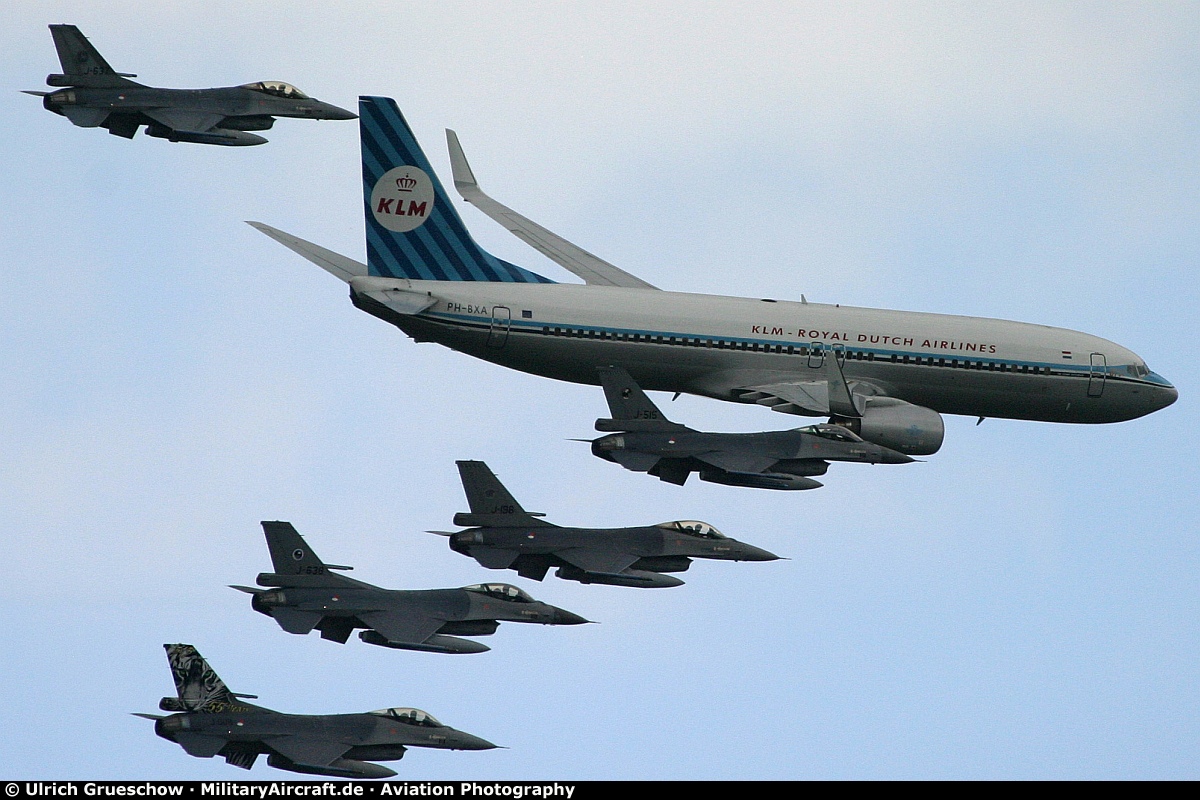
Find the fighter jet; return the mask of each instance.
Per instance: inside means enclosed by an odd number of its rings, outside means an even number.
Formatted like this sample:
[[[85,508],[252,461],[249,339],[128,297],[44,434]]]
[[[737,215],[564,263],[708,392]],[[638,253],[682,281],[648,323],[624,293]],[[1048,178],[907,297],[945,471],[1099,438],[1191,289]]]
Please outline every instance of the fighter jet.
[[[915,461],[910,456],[864,440],[841,425],[817,424],[791,430],[756,433],[703,433],[668,420],[622,367],[609,366],[597,369],[613,419],[598,419],[594,425],[598,431],[617,432],[592,441],[592,454],[638,472],[646,472],[666,482],[683,485],[692,472],[698,472],[701,480],[727,485],[784,490],[814,489],[823,485],[809,476],[824,475],[831,461],[897,464]]]
[[[401,760],[409,746],[461,750],[485,750],[497,747],[488,741],[444,725],[419,709],[396,707],[364,713],[325,715],[300,715],[281,713],[243,701],[257,696],[231,692],[193,646],[188,644],[164,644],[177,691],[177,697],[162,697],[159,708],[174,713],[169,716],[139,713],[133,715],[155,721],[155,732],[160,737],[178,743],[189,755],[205,758],[222,755],[229,764],[249,771],[260,754],[268,755],[268,766],[291,772],[349,778],[385,778],[397,775],[395,771],[371,762]]]
[[[24,93],[42,97],[45,109],[65,116],[77,127],[105,127],[111,134],[131,139],[144,124],[147,135],[172,141],[231,146],[263,145],[268,139],[250,132],[271,129],[277,117],[348,120],[357,116],[342,108],[310,98],[294,86],[280,81],[263,81],[232,87],[201,89],[170,89],[149,87],[128,79],[136,75],[115,72],[75,25],[49,25],[64,73],[48,75],[46,83],[53,87],[67,87],[55,92],[28,91]]]
[[[352,568],[323,563],[289,522],[264,520],[263,527],[275,572],[258,574],[257,583],[270,588],[238,586],[230,587],[252,594],[252,609],[274,618],[285,632],[304,635],[318,628],[323,638],[345,644],[354,628],[366,628],[358,636],[364,642],[389,648],[444,653],[478,653],[490,650],[488,646],[458,636],[484,636],[494,634],[501,620],[556,625],[582,624],[589,621],[565,610],[535,600],[518,587],[501,583],[477,584],[461,588],[426,590],[388,590],[331,572]]]
[[[454,524],[473,527],[459,532],[431,531],[448,537],[451,549],[471,557],[490,569],[514,569],[522,577],[542,581],[550,567],[557,567],[556,577],[588,584],[593,583],[644,588],[662,588],[682,585],[684,581],[665,573],[687,571],[693,558],[745,561],[771,561],[779,558],[768,551],[727,538],[709,524],[697,521],[676,521],[651,526],[603,529],[561,527],[539,519],[544,515],[525,511],[483,461],[457,461],[458,467],[471,512],[455,514]]]

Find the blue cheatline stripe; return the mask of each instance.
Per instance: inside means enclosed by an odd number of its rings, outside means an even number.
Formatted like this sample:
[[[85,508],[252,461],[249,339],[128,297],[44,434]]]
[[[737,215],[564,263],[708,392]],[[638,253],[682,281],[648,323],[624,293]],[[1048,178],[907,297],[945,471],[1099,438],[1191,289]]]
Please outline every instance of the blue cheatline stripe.
[[[395,103],[389,98],[361,97],[360,102],[360,126],[369,273],[373,275],[428,280],[456,280],[554,283],[548,279],[486,253],[471,238],[444,189]],[[412,165],[426,172],[433,184],[435,198],[431,212],[422,225],[407,233],[392,232],[378,223],[370,206],[370,195],[381,176],[394,166]]]

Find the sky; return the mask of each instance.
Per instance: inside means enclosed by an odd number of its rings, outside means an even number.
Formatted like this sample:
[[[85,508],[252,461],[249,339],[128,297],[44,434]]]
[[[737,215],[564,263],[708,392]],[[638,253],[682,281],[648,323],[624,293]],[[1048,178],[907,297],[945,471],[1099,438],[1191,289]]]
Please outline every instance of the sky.
[[[1200,7],[1187,3],[511,3],[107,2],[14,3],[0,32],[2,206],[0,243],[0,547],[8,572],[0,587],[0,775],[28,779],[291,778],[260,763],[251,773],[187,755],[128,712],[152,712],[172,687],[161,644],[194,643],[231,688],[283,712],[338,713],[410,705],[508,749],[467,753],[414,749],[392,766],[406,779],[1195,779],[1200,777],[1196,379],[1185,367],[1198,328]],[[679,488],[593,458],[580,439],[606,411],[600,390],[519,374],[407,336],[350,305],[344,284],[243,224],[257,219],[361,260],[364,254],[357,124],[280,119],[261,148],[206,147],[76,128],[25,94],[59,70],[47,23],[76,23],[113,66],[150,85],[193,88],[285,79],[317,98],[353,109],[359,93],[395,97],[443,180],[450,174],[442,129],[456,129],[482,187],[497,199],[626,270],[665,289],[1017,319],[1086,331],[1128,346],[1181,391],[1176,405],[1143,419],[1098,427],[949,417],[944,448],[925,462],[901,466],[833,465],[818,491],[783,493],[691,482]],[[438,588],[500,579],[600,623],[569,628],[501,625],[486,654],[454,657],[287,635],[227,584],[248,584],[269,565],[259,520],[290,519],[327,562],[355,565],[354,577],[391,588]],[[789,560],[739,564],[696,561],[679,589],[645,590],[526,579],[481,567],[429,534],[466,508],[453,460],[485,459],[524,506],[562,524],[617,526],[696,518]],[[655,395],[671,418],[705,430],[781,430],[806,420],[705,398]],[[488,251],[557,280],[575,279],[463,203],[465,224]]]

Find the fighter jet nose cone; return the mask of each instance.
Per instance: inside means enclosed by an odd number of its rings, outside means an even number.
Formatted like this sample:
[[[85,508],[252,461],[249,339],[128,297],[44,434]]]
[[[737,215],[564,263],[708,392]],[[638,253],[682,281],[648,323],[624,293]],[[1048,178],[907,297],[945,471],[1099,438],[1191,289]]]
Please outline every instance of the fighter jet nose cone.
[[[886,448],[881,448],[882,454],[881,463],[888,464],[898,464],[911,463],[917,461],[914,458],[898,451],[893,450]]]
[[[563,609],[555,609],[552,624],[559,625],[571,625],[586,624],[590,621],[578,615]]]
[[[323,119],[340,120],[346,120],[357,119],[358,115],[340,107],[327,103],[321,103],[318,107],[319,118]]]
[[[763,549],[751,546],[747,546],[746,553],[742,556],[741,560],[752,561],[772,561],[781,559],[777,555]]]
[[[499,746],[474,735],[458,732],[456,739],[455,745],[453,749],[470,750],[482,750],[497,749]]]

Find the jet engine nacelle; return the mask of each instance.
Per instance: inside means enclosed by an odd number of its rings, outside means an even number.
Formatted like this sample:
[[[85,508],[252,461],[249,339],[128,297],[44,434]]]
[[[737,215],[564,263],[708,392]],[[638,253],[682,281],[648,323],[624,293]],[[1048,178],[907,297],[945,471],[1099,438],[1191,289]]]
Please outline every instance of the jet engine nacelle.
[[[867,441],[910,455],[932,455],[940,449],[944,438],[944,421],[938,412],[893,398],[883,397],[865,397],[866,407],[862,418],[833,417],[830,422],[847,428]]]

